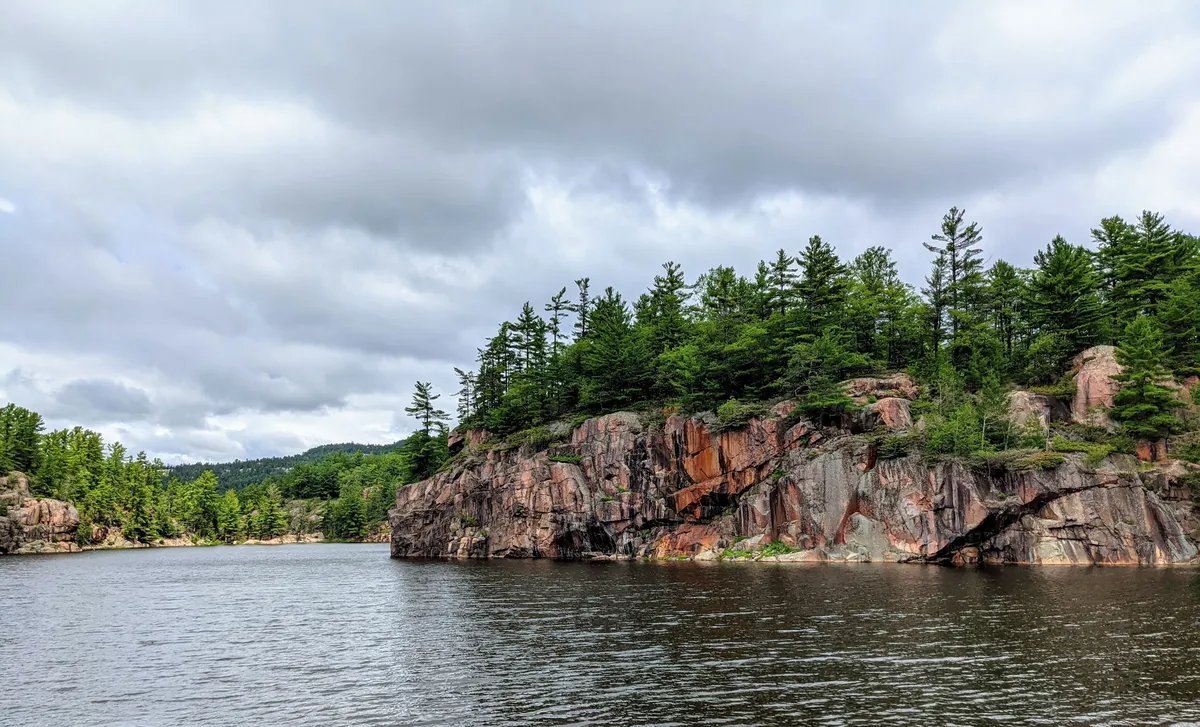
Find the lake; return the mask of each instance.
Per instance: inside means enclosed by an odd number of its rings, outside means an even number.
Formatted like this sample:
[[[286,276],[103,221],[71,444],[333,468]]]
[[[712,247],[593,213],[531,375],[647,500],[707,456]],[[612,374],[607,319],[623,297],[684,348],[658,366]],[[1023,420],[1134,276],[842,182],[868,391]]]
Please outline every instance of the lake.
[[[186,548],[0,558],[0,724],[9,725],[757,725],[1200,724],[1200,569],[1066,568],[949,569],[930,566],[697,563],[409,562],[389,560],[387,545]]]

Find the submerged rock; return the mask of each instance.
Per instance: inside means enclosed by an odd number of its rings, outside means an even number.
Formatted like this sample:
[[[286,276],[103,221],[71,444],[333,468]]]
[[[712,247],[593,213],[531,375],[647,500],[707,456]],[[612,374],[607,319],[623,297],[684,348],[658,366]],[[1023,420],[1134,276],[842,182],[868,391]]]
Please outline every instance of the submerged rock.
[[[805,421],[790,426],[779,416],[758,417],[739,430],[716,432],[705,418],[671,416],[661,430],[647,429],[633,413],[617,413],[588,420],[573,432],[570,445],[547,451],[523,449],[474,453],[435,477],[400,489],[390,516],[393,557],[639,557],[711,559],[743,537],[788,546],[769,558],[784,561],[880,561],[1120,564],[1184,563],[1197,557],[1191,501],[1159,468],[1140,472],[1136,459],[1118,454],[1093,467],[1074,454],[1037,460],[1035,464],[1054,469],[985,469],[954,463],[929,464],[916,456],[878,461],[873,438],[836,431],[816,431]],[[578,456],[578,463],[551,459],[564,453]]]

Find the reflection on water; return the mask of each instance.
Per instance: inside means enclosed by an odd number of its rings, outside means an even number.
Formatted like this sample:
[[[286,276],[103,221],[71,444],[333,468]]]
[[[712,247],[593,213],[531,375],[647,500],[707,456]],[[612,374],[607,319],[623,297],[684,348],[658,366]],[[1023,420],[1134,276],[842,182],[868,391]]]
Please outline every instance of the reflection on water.
[[[977,571],[915,566],[829,566],[677,563],[393,562],[379,545],[310,545],[273,548],[191,548],[0,559],[0,683],[5,689],[0,725],[112,724],[629,725],[937,724],[1162,724],[1200,722],[1200,571],[1188,569],[1013,568]]]

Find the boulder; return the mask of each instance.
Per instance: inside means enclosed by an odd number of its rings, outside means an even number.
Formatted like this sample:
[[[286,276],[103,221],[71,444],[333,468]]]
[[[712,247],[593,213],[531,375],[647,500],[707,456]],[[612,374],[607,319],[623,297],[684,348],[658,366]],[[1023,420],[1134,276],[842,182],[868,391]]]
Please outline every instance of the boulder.
[[[864,377],[852,379],[842,383],[847,395],[853,399],[859,404],[866,404],[870,397],[880,398],[891,397],[913,400],[919,396],[920,389],[908,374],[902,373],[898,373],[883,377]]]
[[[1071,403],[1071,416],[1077,422],[1112,428],[1113,423],[1107,412],[1113,405],[1113,398],[1121,386],[1115,378],[1122,370],[1115,357],[1115,346],[1099,345],[1085,350],[1074,359],[1072,370],[1075,376],[1076,390]]]
[[[866,407],[864,414],[869,424],[876,422],[891,430],[908,429],[913,423],[908,400],[896,397],[885,397]]]
[[[1037,394],[1026,390],[1010,392],[1008,400],[1011,421],[1019,429],[1024,428],[1030,420],[1036,420],[1042,429],[1046,429],[1052,422],[1069,420],[1071,416],[1069,408],[1061,401],[1055,397]]]

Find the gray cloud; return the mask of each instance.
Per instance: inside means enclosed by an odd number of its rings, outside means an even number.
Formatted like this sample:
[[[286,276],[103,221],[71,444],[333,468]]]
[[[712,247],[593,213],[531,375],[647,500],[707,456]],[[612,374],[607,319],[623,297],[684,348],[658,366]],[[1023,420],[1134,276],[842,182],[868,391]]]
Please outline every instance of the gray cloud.
[[[80,379],[69,382],[55,393],[57,408],[47,413],[60,417],[76,419],[84,423],[122,422],[142,420],[154,410],[150,398],[145,391],[108,379]]]
[[[11,0],[0,11],[0,251],[7,275],[0,294],[0,360],[15,373],[0,382],[0,396],[37,404],[64,423],[116,416],[133,445],[175,457],[245,456],[330,440],[395,438],[394,418],[416,377],[450,390],[452,365],[466,365],[496,322],[585,274],[635,296],[664,259],[676,259],[694,276],[715,263],[743,268],[818,231],[849,256],[874,243],[896,247],[904,275],[916,282],[927,264],[919,245],[952,203],[983,222],[987,254],[1023,263],[1056,232],[1081,242],[1099,216],[1158,206],[1180,226],[1200,224],[1194,175],[1200,119],[1200,11],[1186,1],[1138,7],[1122,3],[861,3],[850,13],[839,3],[529,3],[522,6],[429,2],[57,3]]]

